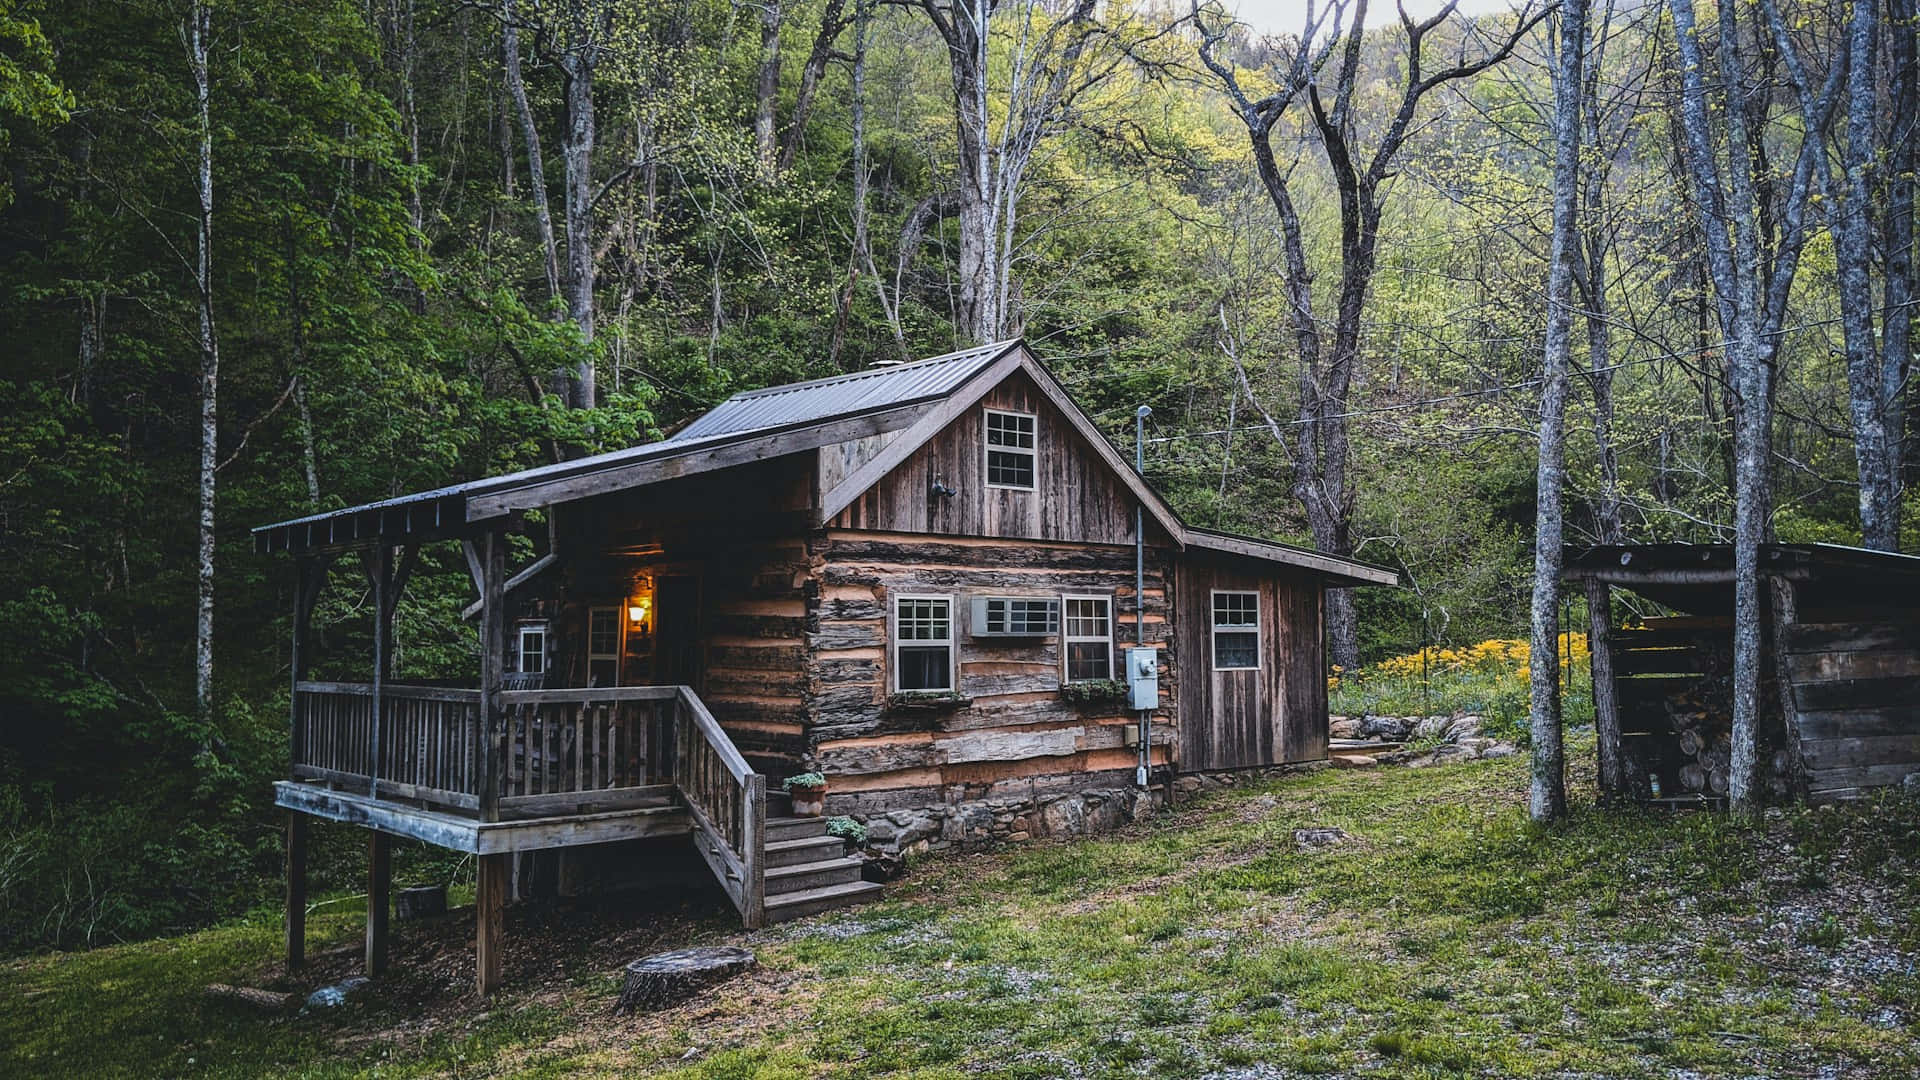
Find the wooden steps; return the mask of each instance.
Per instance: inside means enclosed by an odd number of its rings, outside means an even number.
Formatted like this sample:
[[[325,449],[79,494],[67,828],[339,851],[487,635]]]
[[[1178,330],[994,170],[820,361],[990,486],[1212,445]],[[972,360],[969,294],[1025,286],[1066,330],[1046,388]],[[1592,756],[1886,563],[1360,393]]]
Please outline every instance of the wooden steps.
[[[818,817],[772,817],[766,823],[765,919],[770,925],[878,898],[883,886],[862,880],[863,858],[847,854],[843,840],[826,834],[826,821]],[[785,809],[774,804],[769,810]]]

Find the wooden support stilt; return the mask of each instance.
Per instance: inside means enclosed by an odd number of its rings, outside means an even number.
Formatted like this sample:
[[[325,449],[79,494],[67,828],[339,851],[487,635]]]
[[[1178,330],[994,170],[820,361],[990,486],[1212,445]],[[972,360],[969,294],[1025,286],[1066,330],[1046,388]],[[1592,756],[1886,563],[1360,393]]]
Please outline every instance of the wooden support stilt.
[[[365,953],[365,971],[370,976],[377,976],[385,971],[388,961],[388,951],[391,873],[391,835],[377,831],[369,831],[369,867]]]
[[[478,855],[477,862],[476,916],[476,992],[483,997],[491,993],[500,983],[502,969],[503,913],[510,855],[504,854]]]
[[[288,815],[286,842],[285,937],[287,969],[292,970],[302,967],[305,961],[305,928],[307,881],[306,867],[308,822],[305,814],[291,810]]]

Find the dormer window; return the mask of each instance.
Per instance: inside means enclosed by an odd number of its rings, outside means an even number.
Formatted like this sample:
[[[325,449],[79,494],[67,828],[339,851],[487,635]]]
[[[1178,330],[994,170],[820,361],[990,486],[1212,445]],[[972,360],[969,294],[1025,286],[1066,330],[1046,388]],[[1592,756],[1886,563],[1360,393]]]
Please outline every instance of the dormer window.
[[[985,413],[985,458],[987,487],[1034,490],[1036,473],[1036,437],[1037,419],[1036,415],[988,409]]]

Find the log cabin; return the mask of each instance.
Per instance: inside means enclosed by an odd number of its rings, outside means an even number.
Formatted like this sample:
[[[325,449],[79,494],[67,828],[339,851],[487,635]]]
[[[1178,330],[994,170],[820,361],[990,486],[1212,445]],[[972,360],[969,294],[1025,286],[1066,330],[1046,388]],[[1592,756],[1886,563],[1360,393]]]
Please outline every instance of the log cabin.
[[[1762,665],[1756,737],[1759,791],[1765,799],[1821,802],[1861,797],[1920,771],[1920,557],[1837,545],[1770,543],[1760,547]],[[1728,544],[1672,543],[1565,548],[1563,578],[1582,587],[1587,597],[1600,781],[1603,794],[1668,805],[1721,804],[1729,793],[1732,722],[1734,555]],[[1616,588],[1660,606],[1625,629],[1614,616]]]
[[[687,836],[749,927],[863,899],[878,888],[816,818],[797,818],[768,784],[810,770],[827,776],[826,813],[864,821],[874,846],[971,845],[1104,828],[1130,817],[1175,775],[1324,760],[1328,729],[1323,617],[1326,589],[1397,584],[1396,572],[1287,545],[1188,526],[1120,455],[1022,342],[1012,340],[919,361],[737,394],[663,441],[264,526],[253,531],[259,553],[289,553],[298,567],[292,634],[291,775],[275,793],[288,814],[288,963],[302,959],[307,819],[350,823],[370,830],[367,968],[383,966],[391,837],[409,837],[478,856],[477,981],[482,994],[499,980],[500,908],[525,853]],[[479,683],[471,688],[402,684],[392,679],[392,611],[424,543],[461,544],[478,597]],[[330,563],[351,553],[367,574],[376,624],[364,682],[312,681],[309,621]]]

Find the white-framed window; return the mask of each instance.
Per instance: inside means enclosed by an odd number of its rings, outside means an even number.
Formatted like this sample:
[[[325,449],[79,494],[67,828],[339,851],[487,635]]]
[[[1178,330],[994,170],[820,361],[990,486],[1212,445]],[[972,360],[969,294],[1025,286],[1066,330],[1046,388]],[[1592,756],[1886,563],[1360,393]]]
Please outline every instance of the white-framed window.
[[[896,691],[950,691],[954,689],[954,643],[952,597],[947,595],[899,595],[894,598],[894,646],[893,667]]]
[[[1036,487],[1036,444],[1037,416],[1029,414],[988,409],[985,413],[985,460],[987,487],[1032,490]]]
[[[1064,595],[1063,600],[1063,659],[1065,680],[1069,683],[1113,678],[1113,637],[1112,602],[1110,596]]]
[[[1226,591],[1216,590],[1211,593],[1212,610],[1213,670],[1235,670],[1258,669],[1260,664],[1259,593],[1252,591]]]
[[[547,624],[543,622],[519,624],[518,631],[517,670],[524,674],[544,674],[547,668]]]
[[[597,606],[589,609],[587,632],[589,685],[596,687],[611,687],[619,685],[622,638],[622,608],[615,606]]]

